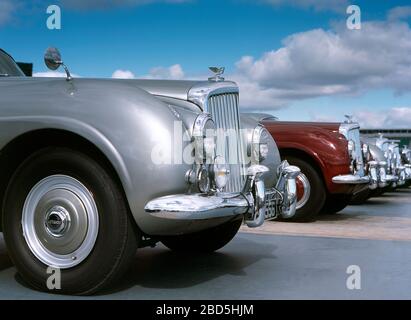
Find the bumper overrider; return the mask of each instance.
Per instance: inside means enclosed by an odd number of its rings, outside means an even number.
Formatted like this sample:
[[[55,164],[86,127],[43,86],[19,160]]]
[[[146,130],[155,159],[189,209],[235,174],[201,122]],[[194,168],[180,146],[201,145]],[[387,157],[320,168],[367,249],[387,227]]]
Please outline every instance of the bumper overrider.
[[[279,215],[285,218],[289,218],[295,215],[297,199],[296,178],[300,174],[300,169],[294,166],[289,165],[285,160],[278,168],[278,180],[275,188],[266,190],[262,175],[269,170],[266,166],[260,165],[253,165],[248,168],[247,173],[247,179],[243,191],[236,193],[227,193],[223,192],[169,195],[154,199],[146,204],[145,211],[152,216],[165,219],[180,220],[201,220],[239,215],[244,215],[247,226],[252,228],[257,227],[262,225],[266,219],[272,219]]]

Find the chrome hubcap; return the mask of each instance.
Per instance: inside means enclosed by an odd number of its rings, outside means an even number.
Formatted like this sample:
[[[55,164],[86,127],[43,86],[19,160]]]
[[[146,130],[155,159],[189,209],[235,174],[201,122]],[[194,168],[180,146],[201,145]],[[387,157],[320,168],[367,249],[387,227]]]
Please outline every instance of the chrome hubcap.
[[[24,238],[32,253],[42,262],[47,265],[64,269],[73,267],[79,264],[89,256],[96,242],[99,226],[99,219],[97,207],[92,194],[82,183],[71,177],[63,175],[54,175],[45,178],[36,184],[29,193],[24,204],[22,216],[22,225]]]
[[[69,227],[71,221],[69,212],[65,208],[61,206],[56,206],[49,210],[45,217],[45,225],[46,229],[52,236],[59,237],[63,236]]]
[[[296,207],[297,210],[301,208],[308,202],[310,195],[310,183],[307,177],[302,173],[300,173],[297,177],[297,181],[298,185],[302,186],[303,189],[302,196],[298,199]]]

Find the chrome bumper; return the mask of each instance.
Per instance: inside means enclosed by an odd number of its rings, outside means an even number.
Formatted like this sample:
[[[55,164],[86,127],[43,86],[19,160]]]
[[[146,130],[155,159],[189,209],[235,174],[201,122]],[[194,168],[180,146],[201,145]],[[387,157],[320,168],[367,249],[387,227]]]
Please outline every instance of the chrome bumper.
[[[243,192],[239,193],[190,194],[183,194],[166,196],[154,199],[146,204],[145,211],[152,216],[165,219],[178,220],[200,220],[241,215],[245,215],[245,223],[250,227],[257,227],[262,225],[267,217],[267,200],[264,182],[261,178],[262,174],[268,171],[267,167],[259,165],[253,165],[248,169],[247,176],[247,180]],[[275,189],[280,198],[276,207],[276,213],[288,218],[294,215],[297,197],[296,190],[296,178],[300,172],[298,168],[290,165],[285,161],[279,166],[279,178]]]
[[[366,184],[370,183],[370,177],[366,176],[362,176],[349,174],[350,175],[342,175],[336,176],[332,178],[332,181],[337,184]]]

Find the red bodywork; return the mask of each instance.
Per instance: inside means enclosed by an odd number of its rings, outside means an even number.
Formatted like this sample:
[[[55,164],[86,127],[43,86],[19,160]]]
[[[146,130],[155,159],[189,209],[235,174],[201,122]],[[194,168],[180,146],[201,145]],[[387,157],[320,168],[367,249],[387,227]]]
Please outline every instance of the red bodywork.
[[[339,133],[339,129],[340,123],[295,122],[290,122],[271,120],[263,120],[262,123],[272,135],[276,142],[280,151],[282,157],[289,155],[295,155],[301,157],[305,157],[316,164],[317,167],[321,170],[327,190],[332,194],[351,193],[354,186],[337,184],[332,182],[333,177],[339,175],[350,174],[350,160],[347,147],[348,143],[344,136]]]

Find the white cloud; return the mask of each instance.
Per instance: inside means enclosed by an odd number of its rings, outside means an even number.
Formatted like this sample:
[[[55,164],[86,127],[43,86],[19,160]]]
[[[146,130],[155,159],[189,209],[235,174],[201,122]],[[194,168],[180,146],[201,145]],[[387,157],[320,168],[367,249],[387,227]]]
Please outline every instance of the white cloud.
[[[407,23],[395,22],[364,22],[361,30],[349,30],[341,25],[330,31],[318,29],[291,35],[283,41],[283,47],[266,53],[257,59],[249,56],[242,57],[236,64],[236,71],[233,77],[241,85],[242,99],[246,108],[280,108],[293,101],[316,97],[336,95],[358,94],[371,89],[388,88],[399,93],[411,90],[411,29]]]
[[[411,123],[411,107],[397,107],[389,109],[374,112],[376,111],[362,110],[354,113],[354,119],[360,123],[362,128],[372,129],[377,128],[409,128]]]
[[[180,64],[176,64],[169,67],[161,67],[161,66],[150,69],[149,73],[138,78],[153,79],[158,79],[179,80],[184,79],[185,75],[183,70]],[[128,70],[123,70],[119,69],[112,74],[112,78],[123,79],[132,79],[137,78],[133,72]]]
[[[116,70],[112,75],[112,78],[121,79],[134,79],[135,77],[135,76],[132,71],[127,70],[123,70],[119,69],[120,70]]]
[[[156,67],[151,69],[148,75],[145,76],[145,78],[156,79],[162,79],[179,80],[183,79],[185,76],[184,72],[180,64],[176,64],[166,68],[164,67]]]
[[[348,0],[261,0],[264,2],[276,6],[281,5],[285,5],[313,9],[319,11],[329,10],[339,12],[343,14],[345,13],[346,9],[349,4]]]
[[[0,25],[6,24],[6,23],[10,21],[15,10],[16,9],[15,6],[12,1],[8,0],[1,0],[0,3]]]
[[[410,16],[411,18],[411,6],[400,6],[392,9],[388,12],[387,19],[390,21],[395,21],[409,18]]]

